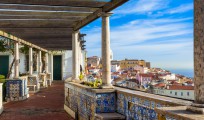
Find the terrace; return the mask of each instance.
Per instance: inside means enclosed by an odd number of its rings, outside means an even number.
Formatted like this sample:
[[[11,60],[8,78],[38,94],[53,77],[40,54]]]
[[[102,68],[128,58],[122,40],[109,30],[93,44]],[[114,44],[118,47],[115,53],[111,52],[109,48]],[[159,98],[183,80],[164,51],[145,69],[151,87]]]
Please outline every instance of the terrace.
[[[0,31],[1,29],[0,35],[3,39],[5,45],[15,47],[7,47],[13,50],[13,55],[9,53],[1,53],[1,56],[9,56],[9,60],[13,56],[14,64],[13,71],[6,79],[6,101],[19,101],[29,99],[29,95],[38,95],[42,88],[49,88],[54,80],[65,79],[65,84],[64,82],[65,89],[64,110],[75,119],[83,120],[86,119],[96,120],[109,119],[132,119],[136,120],[159,119],[204,119],[204,106],[203,108],[204,100],[203,95],[204,90],[203,86],[204,84],[203,80],[204,76],[203,71],[204,67],[203,44],[204,39],[202,35],[204,24],[202,19],[203,15],[203,8],[204,2],[197,0],[195,0],[194,45],[194,54],[195,74],[194,78],[195,90],[195,102],[173,98],[155,95],[138,91],[129,90],[124,88],[114,87],[111,84],[110,46],[110,32],[109,17],[112,15],[111,11],[129,0],[62,0],[54,1],[42,0],[38,1],[28,0],[0,0]],[[80,29],[100,17],[102,17],[102,64],[102,86],[99,88],[94,88],[80,84],[79,76],[80,74],[80,69],[86,69],[85,62],[85,55],[84,34],[80,34]],[[28,71],[27,75],[19,76],[19,72],[23,72],[21,66],[25,67],[19,50],[24,47],[28,47]],[[1,111],[3,111],[2,101],[0,101]],[[66,68],[71,68],[71,71],[67,71]],[[44,53],[44,60],[42,57]],[[32,57],[36,55],[38,57]]]

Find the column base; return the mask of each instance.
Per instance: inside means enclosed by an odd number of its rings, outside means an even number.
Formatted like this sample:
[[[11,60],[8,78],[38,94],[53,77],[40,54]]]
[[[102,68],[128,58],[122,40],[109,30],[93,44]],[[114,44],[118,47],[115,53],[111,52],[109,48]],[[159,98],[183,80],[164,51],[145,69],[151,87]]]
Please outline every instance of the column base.
[[[115,88],[111,85],[102,85],[101,88],[104,89],[112,89]]]
[[[187,109],[185,110],[189,111],[199,114],[204,114],[204,104],[202,104],[192,103],[191,106],[187,106]]]

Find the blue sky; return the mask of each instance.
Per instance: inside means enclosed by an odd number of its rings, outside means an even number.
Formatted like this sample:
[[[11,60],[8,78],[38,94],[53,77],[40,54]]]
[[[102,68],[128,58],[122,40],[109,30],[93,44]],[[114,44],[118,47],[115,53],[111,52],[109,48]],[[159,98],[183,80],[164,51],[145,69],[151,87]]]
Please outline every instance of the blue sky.
[[[111,48],[113,52],[113,56],[115,60],[121,60],[126,58],[133,59],[143,59],[151,62],[152,67],[159,67],[167,69],[193,69],[193,0],[131,0],[122,6],[114,10],[112,15],[110,19],[111,31]],[[86,45],[87,45],[88,56],[95,56],[93,55],[101,56],[101,19],[99,19],[83,28],[80,32],[87,34],[85,38],[87,41]]]

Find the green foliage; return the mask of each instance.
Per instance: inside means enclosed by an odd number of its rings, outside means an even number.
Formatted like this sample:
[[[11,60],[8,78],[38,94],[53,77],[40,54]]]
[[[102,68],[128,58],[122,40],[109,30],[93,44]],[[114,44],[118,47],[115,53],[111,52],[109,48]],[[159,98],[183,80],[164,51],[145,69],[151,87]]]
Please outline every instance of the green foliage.
[[[0,41],[0,52],[6,52],[6,48],[4,44],[4,41]]]
[[[6,92],[6,83],[5,76],[4,75],[0,75],[0,83],[3,83],[2,90],[3,88],[3,99],[5,102]]]
[[[91,87],[96,88],[100,87],[102,84],[102,80],[101,79],[97,79],[93,82],[90,82],[86,81],[81,84],[83,84]]]
[[[20,52],[25,54],[29,54],[29,47],[27,45],[23,45],[25,46],[20,48]]]
[[[79,76],[80,81],[81,80],[84,78],[84,74],[83,76],[82,71]]]
[[[0,80],[3,79],[5,79],[5,76],[4,75],[0,75]]]

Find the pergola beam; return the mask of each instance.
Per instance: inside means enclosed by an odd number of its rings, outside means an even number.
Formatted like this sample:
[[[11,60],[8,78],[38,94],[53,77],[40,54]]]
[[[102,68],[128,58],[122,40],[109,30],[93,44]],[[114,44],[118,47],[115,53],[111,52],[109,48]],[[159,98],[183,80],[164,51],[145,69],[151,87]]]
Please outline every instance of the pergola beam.
[[[64,11],[13,11],[15,10],[11,11],[12,10],[2,11],[0,9],[0,14],[3,15],[34,15],[49,16],[53,16],[51,15],[60,16],[83,16],[81,17],[86,16],[91,14],[91,12],[80,12]]]
[[[103,6],[107,3],[107,0],[99,0],[101,1],[95,0],[51,0],[53,1],[47,0],[34,0],[36,1],[32,0],[1,0],[0,3],[7,4],[16,4],[31,5],[43,5],[58,6],[65,6],[80,7],[86,7],[99,8]]]
[[[18,10],[33,10],[40,11],[38,10],[47,11],[71,11],[86,12],[93,12],[98,8],[86,7],[80,7],[64,6],[56,6],[40,5],[28,5],[12,4],[0,4],[0,9],[5,9],[5,10],[7,9],[11,10],[11,9],[15,10],[13,9]]]
[[[59,21],[54,21],[50,20],[49,22],[47,21],[38,21],[40,20],[32,21],[21,21],[23,22],[15,21],[10,21],[4,20],[6,21],[0,21],[0,26],[5,28],[6,27],[20,28],[24,27],[22,28],[28,28],[37,27],[46,28],[50,27],[52,28],[65,27],[65,26],[70,28],[74,26],[73,25],[69,23],[71,22],[67,21],[63,21],[65,22]]]
[[[0,36],[5,37],[14,41],[27,45],[42,51],[47,52],[49,52],[47,50],[38,46],[26,41],[15,36],[14,36],[2,31],[0,31]]]
[[[88,16],[84,19],[78,22],[74,27],[75,32],[77,30],[78,30],[91,22],[95,20],[101,16],[102,12],[108,12],[119,6],[124,3],[128,1],[129,0],[112,0],[112,1],[108,3],[104,6],[102,7],[104,8],[99,9],[92,14]]]
[[[81,20],[85,18],[85,16],[61,16],[57,15],[59,16],[54,15],[50,16],[46,15],[47,16],[37,15],[1,15],[0,13],[0,19],[52,19],[50,20],[55,19],[60,19],[69,20],[76,21]]]

